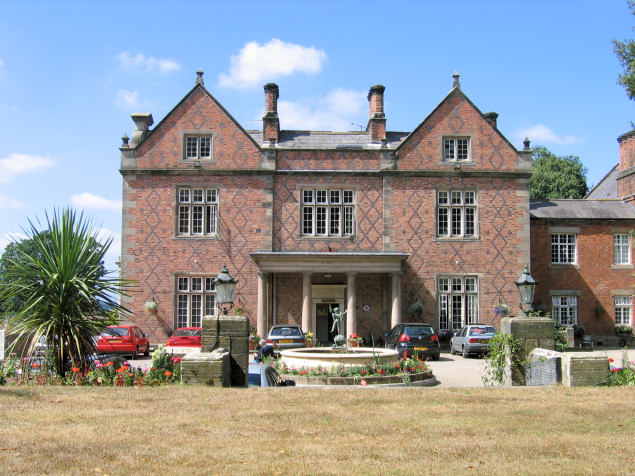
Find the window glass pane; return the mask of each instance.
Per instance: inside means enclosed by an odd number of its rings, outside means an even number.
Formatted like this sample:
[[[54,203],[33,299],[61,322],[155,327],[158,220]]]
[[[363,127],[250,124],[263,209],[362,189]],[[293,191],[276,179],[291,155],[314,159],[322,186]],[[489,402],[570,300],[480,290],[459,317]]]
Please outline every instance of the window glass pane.
[[[439,291],[442,292],[448,292],[449,290],[449,279],[447,278],[439,278],[438,282],[439,284]]]
[[[303,235],[313,235],[313,207],[303,207]]]
[[[353,225],[354,221],[353,214],[353,207],[349,206],[344,207],[344,235],[352,235],[354,232]]]
[[[205,297],[205,315],[215,315],[216,313],[215,311],[216,307],[215,303],[216,299],[215,300],[216,296],[213,294],[207,294]]]
[[[195,203],[202,203],[203,201],[203,189],[193,189],[192,192],[192,202]]]
[[[190,190],[188,189],[179,189],[179,202],[182,203],[189,203],[190,201]]]
[[[448,329],[448,295],[440,295],[439,298],[439,327],[442,329]]]
[[[185,277],[179,277],[178,280],[177,289],[180,291],[188,291],[189,287],[189,278]]]
[[[449,203],[448,198],[448,191],[439,191],[437,195],[438,199],[438,204],[442,205],[447,204]]]
[[[454,158],[454,143],[455,145],[454,139],[444,139],[444,156],[443,154],[444,159],[449,160],[455,159]]]
[[[465,286],[466,292],[475,292],[476,290],[476,278],[471,277],[467,277],[466,279],[465,277]]]
[[[448,235],[448,214],[449,210],[446,208],[439,208],[437,212],[438,235]]]
[[[217,205],[208,205],[204,208],[206,208],[206,218],[205,216],[206,223],[206,227],[205,234],[216,234],[217,230]]]
[[[191,278],[191,290],[194,291],[202,291],[202,278],[198,277],[196,278]]]
[[[316,235],[326,235],[327,208],[328,207],[316,207]]]
[[[189,206],[179,206],[179,234],[185,234],[189,233]]]
[[[217,190],[215,189],[207,189],[206,192],[206,202],[209,203],[216,203],[217,201]]]
[[[461,227],[462,209],[460,208],[451,208],[452,218],[451,216],[452,229],[451,234],[454,236],[461,235],[462,233]]]
[[[198,205],[196,206],[192,206],[192,234],[203,234],[203,206]]]
[[[188,321],[188,295],[178,295],[177,300],[177,327],[187,327]]]
[[[462,327],[462,322],[463,300],[463,295],[452,295],[452,306],[451,310],[452,316],[452,329],[458,329]]]
[[[462,192],[460,191],[452,191],[451,194],[451,204],[455,205],[459,205],[462,204]]]
[[[308,204],[313,203],[313,190],[303,190],[302,195],[302,202]]]
[[[190,327],[200,327],[202,320],[202,295],[198,294],[190,294],[191,302],[191,320]]]
[[[186,137],[186,158],[197,158],[198,155],[197,150],[198,138],[196,137],[195,137],[190,136]]]
[[[199,138],[200,144],[200,157],[203,158],[210,158],[211,156],[211,138],[209,137],[201,137]]]
[[[330,207],[330,231],[329,229],[331,235],[340,235],[340,207]]]
[[[473,191],[468,191],[464,192],[464,203],[467,205],[474,205],[475,203],[475,192]]]
[[[468,139],[457,139],[457,160],[464,160],[468,159],[468,146],[469,142]]]
[[[475,209],[470,207],[465,207],[465,225],[464,236],[471,236],[475,235]]]
[[[463,280],[460,278],[452,278],[452,291],[455,292],[461,292],[463,289]]]
[[[343,203],[350,204],[354,203],[353,202],[353,191],[351,190],[344,190],[343,193]]]
[[[339,204],[340,202],[340,191],[338,190],[331,190],[330,193],[330,203],[333,204]]]
[[[317,190],[316,193],[316,203],[327,203],[327,191],[325,190]]]
[[[211,292],[215,291],[214,278],[205,278],[205,289],[207,292]]]

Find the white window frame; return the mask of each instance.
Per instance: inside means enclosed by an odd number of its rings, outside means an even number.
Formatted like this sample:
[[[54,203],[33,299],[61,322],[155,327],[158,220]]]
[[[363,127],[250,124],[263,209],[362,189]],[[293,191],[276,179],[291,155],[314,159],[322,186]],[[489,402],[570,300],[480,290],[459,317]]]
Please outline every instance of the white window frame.
[[[578,321],[577,317],[578,303],[578,296],[552,296],[552,317],[559,325],[568,326],[576,325]]]
[[[466,325],[479,324],[479,283],[478,276],[472,275],[444,275],[437,277],[438,319],[440,329],[444,329],[457,330]]]
[[[631,239],[630,234],[624,233],[617,233],[613,235],[614,265],[627,265],[631,264]]]
[[[478,235],[478,196],[476,190],[467,190],[445,189],[436,191],[436,236],[442,238],[476,238]]]
[[[578,264],[578,237],[576,233],[551,233],[551,264]]]
[[[300,191],[301,209],[300,232],[302,236],[313,237],[349,237],[355,235],[355,193],[353,189],[339,188],[305,188]]]
[[[182,276],[176,276],[175,323],[175,328],[186,327],[202,327],[202,317],[206,315],[217,315],[217,304],[216,293],[213,282],[214,277],[208,276]]]
[[[219,206],[219,196],[218,189],[214,188],[192,187],[177,187],[176,226],[177,236],[182,237],[186,236],[193,237],[214,236],[218,235]]]
[[[472,160],[471,141],[471,137],[467,136],[444,136],[442,140],[442,158],[443,162],[468,162]]]
[[[183,160],[189,161],[194,160],[213,160],[214,144],[214,134],[210,133],[206,133],[202,134],[198,133],[184,133],[183,138]]]
[[[632,325],[632,296],[614,296],[614,307],[615,313],[614,315],[615,325]]]

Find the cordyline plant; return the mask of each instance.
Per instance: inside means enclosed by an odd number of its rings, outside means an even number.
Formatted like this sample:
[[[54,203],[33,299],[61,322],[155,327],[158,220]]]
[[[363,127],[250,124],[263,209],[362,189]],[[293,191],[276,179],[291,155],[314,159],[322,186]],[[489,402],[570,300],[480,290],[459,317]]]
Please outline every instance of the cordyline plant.
[[[100,243],[90,221],[70,208],[54,212],[52,217],[46,214],[46,229],[40,231],[31,220],[25,232],[33,244],[31,253],[20,252],[18,257],[9,261],[4,271],[6,279],[0,291],[0,301],[20,295],[20,304],[8,317],[11,335],[16,337],[10,351],[22,346],[22,354],[31,358],[35,352],[36,344],[42,340],[46,343],[53,358],[56,374],[63,378],[71,367],[85,368],[91,355],[96,352],[93,337],[99,334],[106,326],[116,323],[118,314],[129,314],[128,310],[117,302],[117,294],[126,295],[132,284],[117,277],[110,277],[103,267],[103,258],[112,242],[112,237]]]

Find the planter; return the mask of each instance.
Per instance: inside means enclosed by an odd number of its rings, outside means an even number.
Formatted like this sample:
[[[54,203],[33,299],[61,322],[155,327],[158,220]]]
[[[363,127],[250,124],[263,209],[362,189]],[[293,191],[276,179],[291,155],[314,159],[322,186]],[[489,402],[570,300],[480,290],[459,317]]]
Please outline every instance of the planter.
[[[359,346],[358,342],[354,341],[350,341],[349,343],[348,341],[348,347],[359,347]]]
[[[344,385],[355,386],[360,386],[360,381],[352,377],[309,377],[285,374],[281,374],[283,380],[287,379],[295,381],[298,385],[323,385],[340,386]],[[403,377],[400,375],[392,375],[388,376],[371,376],[362,378],[367,382],[367,386],[376,385],[394,385],[403,384]],[[432,370],[428,370],[424,372],[410,374],[410,384],[433,378]]]

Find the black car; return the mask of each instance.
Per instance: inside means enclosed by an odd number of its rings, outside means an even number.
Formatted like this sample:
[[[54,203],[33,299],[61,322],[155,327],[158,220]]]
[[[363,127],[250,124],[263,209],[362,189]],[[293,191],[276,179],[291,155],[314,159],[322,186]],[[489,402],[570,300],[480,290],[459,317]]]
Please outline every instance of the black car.
[[[416,355],[422,358],[429,358],[433,360],[439,360],[440,356],[440,350],[439,339],[431,325],[422,323],[403,323],[395,326],[385,337],[385,347],[399,351],[400,357],[412,357]]]

